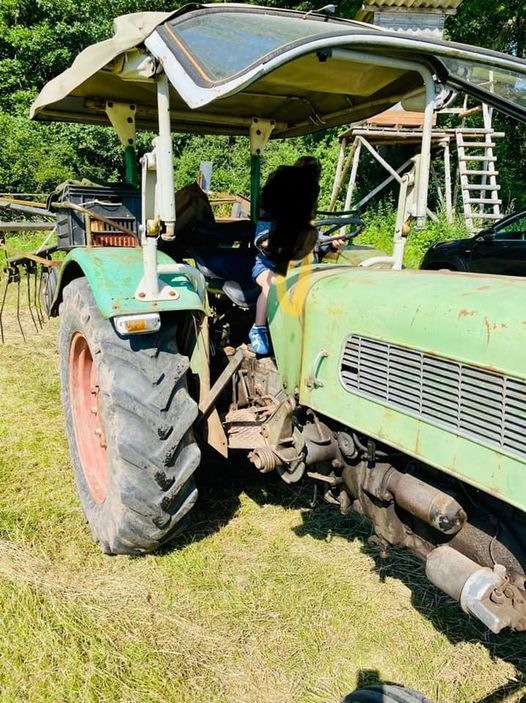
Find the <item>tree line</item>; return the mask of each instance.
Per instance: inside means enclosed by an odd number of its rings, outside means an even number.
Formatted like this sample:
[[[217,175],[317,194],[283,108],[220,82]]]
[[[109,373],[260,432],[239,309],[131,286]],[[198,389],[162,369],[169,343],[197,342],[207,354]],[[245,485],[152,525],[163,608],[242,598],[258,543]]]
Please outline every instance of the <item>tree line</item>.
[[[172,11],[185,3],[169,0],[108,0],[104,3],[91,0],[0,0],[0,192],[32,193],[47,192],[64,180],[84,177],[97,182],[115,181],[123,177],[121,148],[112,130],[100,127],[54,123],[32,123],[27,117],[29,106],[45,83],[68,67],[80,50],[93,43],[111,36],[113,18],[119,15],[139,11]],[[452,40],[484,46],[524,57],[526,53],[526,3],[521,0],[463,0],[456,15],[446,21],[446,37]],[[243,139],[175,135],[174,146],[178,183],[189,182],[194,176],[200,159],[214,160],[213,189],[221,191],[248,191],[248,152]],[[495,128],[505,130],[508,137],[498,145],[502,192],[506,201],[526,206],[526,149],[526,129],[499,115]],[[328,187],[337,148],[334,132],[285,143],[272,145],[268,151],[267,169],[274,168],[277,163],[294,159],[298,153],[308,151],[317,155],[325,166],[324,179]],[[338,16],[353,18],[361,5],[361,0],[341,0],[338,9]],[[265,4],[280,7],[308,10],[318,7],[317,3],[267,0]],[[149,135],[139,138],[139,150],[148,149]]]

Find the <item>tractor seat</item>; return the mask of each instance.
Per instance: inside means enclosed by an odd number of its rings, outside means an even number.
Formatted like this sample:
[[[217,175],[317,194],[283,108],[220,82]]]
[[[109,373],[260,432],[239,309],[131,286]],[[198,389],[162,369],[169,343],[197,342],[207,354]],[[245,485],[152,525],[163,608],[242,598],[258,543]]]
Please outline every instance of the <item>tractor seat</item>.
[[[254,306],[261,290],[253,281],[251,274],[257,250],[248,246],[254,241],[255,225],[251,220],[241,220],[225,221],[227,222],[198,221],[192,225],[192,244],[185,253],[194,259],[198,268],[212,286],[223,291],[232,302],[238,306],[246,309]],[[234,247],[236,243],[240,246]]]
[[[257,250],[244,248],[192,248],[187,251],[187,255],[194,259],[197,267],[203,274],[209,283],[214,287],[222,290],[232,302],[240,307],[247,309],[255,305],[261,289],[258,285],[253,282],[251,274]]]

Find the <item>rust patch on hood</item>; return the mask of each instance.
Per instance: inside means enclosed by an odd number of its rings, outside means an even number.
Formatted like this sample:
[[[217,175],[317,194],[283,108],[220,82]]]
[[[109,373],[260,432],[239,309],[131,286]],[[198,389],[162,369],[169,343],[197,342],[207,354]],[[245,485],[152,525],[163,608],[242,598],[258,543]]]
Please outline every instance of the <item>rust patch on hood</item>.
[[[487,318],[485,318],[484,322],[486,329],[486,341],[489,346],[490,339],[491,327],[491,326]]]
[[[476,311],[472,311],[465,309],[459,310],[458,317],[461,318],[472,316],[477,314],[477,312]]]

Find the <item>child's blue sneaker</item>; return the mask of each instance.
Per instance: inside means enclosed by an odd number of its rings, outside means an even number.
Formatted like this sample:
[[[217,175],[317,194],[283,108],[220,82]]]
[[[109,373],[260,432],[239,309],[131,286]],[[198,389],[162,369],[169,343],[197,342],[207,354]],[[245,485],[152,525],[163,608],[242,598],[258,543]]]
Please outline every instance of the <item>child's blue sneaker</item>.
[[[270,344],[268,334],[268,330],[266,325],[260,326],[253,325],[249,332],[249,338],[254,352],[258,355],[270,355]]]

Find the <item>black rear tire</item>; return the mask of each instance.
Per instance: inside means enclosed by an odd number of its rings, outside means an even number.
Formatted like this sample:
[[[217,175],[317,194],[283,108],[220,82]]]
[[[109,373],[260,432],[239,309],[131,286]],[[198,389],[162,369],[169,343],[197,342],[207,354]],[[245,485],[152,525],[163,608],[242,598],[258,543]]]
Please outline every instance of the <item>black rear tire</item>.
[[[86,278],[79,278],[66,285],[60,310],[61,321],[59,344],[62,390],[66,427],[75,477],[83,509],[95,539],[107,554],[139,554],[153,551],[180,532],[183,520],[198,498],[193,475],[200,462],[200,451],[193,437],[192,426],[197,416],[197,405],[188,392],[185,380],[190,361],[177,350],[174,323],[163,325],[159,333],[125,338],[118,336],[111,321],[102,318]]]
[[[385,684],[377,684],[360,689],[350,694],[343,699],[342,703],[432,703],[432,701],[414,690],[395,685]]]
[[[56,268],[50,267],[42,272],[40,286],[40,302],[47,316],[51,317],[52,305],[58,282],[58,276]]]

